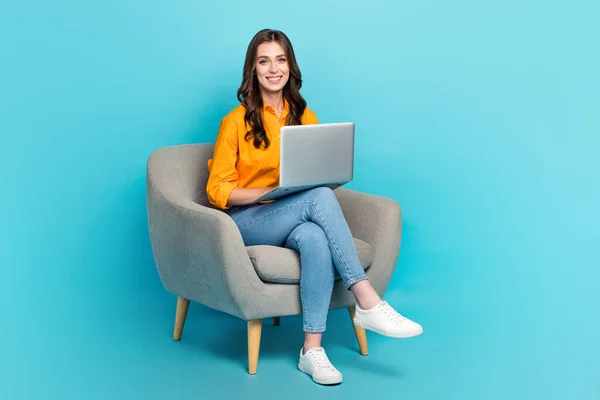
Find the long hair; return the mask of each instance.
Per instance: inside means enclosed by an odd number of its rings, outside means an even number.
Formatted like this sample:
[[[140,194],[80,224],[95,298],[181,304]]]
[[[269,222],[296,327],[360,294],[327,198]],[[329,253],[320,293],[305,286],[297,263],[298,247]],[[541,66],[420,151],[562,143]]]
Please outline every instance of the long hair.
[[[301,120],[307,105],[300,93],[302,85],[301,73],[297,63],[292,45],[288,37],[282,31],[265,29],[258,32],[251,41],[247,50],[243,72],[243,81],[237,92],[237,97],[241,104],[245,106],[245,120],[251,129],[246,133],[245,140],[253,139],[255,149],[264,144],[265,149],[269,147],[270,141],[265,130],[262,117],[263,102],[256,73],[256,58],[259,45],[266,42],[276,42],[284,49],[289,67],[289,79],[283,89],[283,96],[289,105],[289,113],[286,119],[286,125],[302,125]]]

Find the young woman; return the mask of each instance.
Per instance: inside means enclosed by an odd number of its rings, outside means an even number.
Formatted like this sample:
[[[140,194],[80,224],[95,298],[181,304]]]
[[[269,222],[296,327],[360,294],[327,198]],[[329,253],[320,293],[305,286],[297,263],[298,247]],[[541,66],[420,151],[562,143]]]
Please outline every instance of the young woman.
[[[353,293],[356,299],[355,324],[390,337],[412,337],[422,333],[422,326],[398,314],[389,304],[381,299],[371,285],[359,261],[352,236],[333,191],[328,188],[311,189],[271,202],[251,204],[257,199],[277,185],[279,176],[279,131],[283,125],[318,124],[317,117],[308,107],[300,92],[302,80],[291,43],[284,33],[274,30],[262,30],[256,34],[248,46],[243,73],[243,81],[238,91],[238,98],[241,104],[223,118],[214,147],[214,156],[208,163],[210,174],[207,185],[207,195],[211,203],[227,212],[236,223],[247,246],[256,245],[284,246],[299,252],[301,263],[300,290],[305,338],[300,354],[298,368],[312,377],[315,382],[323,384],[340,384],[343,376],[329,361],[321,344],[333,287],[335,270],[339,273],[347,289]]]

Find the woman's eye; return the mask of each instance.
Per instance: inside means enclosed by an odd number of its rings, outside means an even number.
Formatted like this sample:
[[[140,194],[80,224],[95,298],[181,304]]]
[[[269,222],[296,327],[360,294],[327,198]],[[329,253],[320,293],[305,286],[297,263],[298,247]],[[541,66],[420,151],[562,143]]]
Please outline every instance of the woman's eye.
[[[266,64],[266,60],[260,60],[259,63],[261,65],[265,65]]]
[[[278,61],[282,63],[285,63],[286,61],[286,59],[284,58],[280,58]]]

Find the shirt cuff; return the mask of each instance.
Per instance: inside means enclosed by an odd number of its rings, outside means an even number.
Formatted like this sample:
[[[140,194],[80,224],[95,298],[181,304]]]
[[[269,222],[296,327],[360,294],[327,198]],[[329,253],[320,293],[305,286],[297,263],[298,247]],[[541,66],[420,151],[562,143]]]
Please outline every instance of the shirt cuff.
[[[227,182],[220,183],[219,191],[218,195],[216,199],[217,207],[224,209],[228,209],[231,208],[226,205],[232,192],[237,186],[235,184]]]

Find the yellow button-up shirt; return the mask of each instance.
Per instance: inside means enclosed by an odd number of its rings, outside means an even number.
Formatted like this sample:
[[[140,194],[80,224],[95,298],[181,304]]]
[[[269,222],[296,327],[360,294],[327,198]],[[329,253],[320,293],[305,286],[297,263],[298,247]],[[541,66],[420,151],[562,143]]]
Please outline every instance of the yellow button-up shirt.
[[[253,188],[276,187],[279,183],[280,141],[280,128],[286,124],[286,119],[289,112],[289,105],[286,100],[280,119],[271,107],[266,104],[263,108],[263,122],[265,130],[271,142],[269,148],[255,148],[252,139],[245,141],[245,135],[250,129],[244,119],[245,109],[243,105],[238,106],[222,119],[214,147],[213,159],[208,160],[209,177],[206,188],[207,195],[210,203],[222,209],[228,209],[228,200],[234,188]],[[318,124],[318,117],[307,107],[301,119],[302,125]]]

